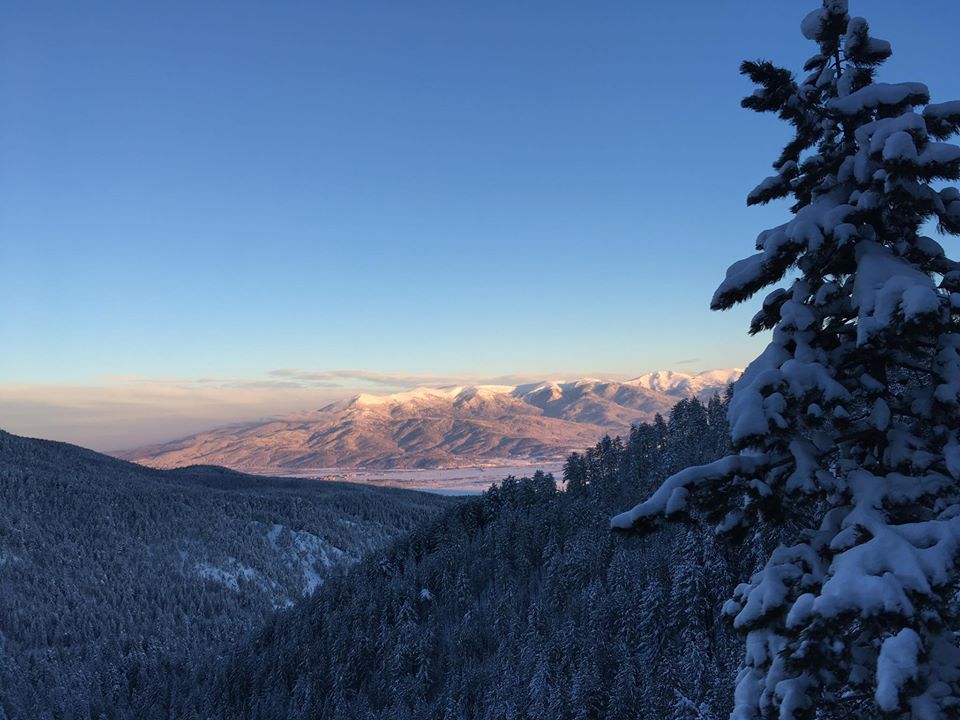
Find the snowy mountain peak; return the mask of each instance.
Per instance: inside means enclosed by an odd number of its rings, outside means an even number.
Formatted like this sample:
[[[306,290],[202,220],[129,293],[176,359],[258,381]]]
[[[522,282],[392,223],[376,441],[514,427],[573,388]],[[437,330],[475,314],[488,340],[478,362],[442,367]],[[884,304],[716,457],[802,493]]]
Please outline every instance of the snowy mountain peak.
[[[441,402],[445,403],[454,402],[464,402],[474,398],[489,398],[501,395],[508,395],[515,390],[515,386],[497,385],[469,385],[465,386],[421,387],[406,391],[383,395],[363,393],[356,396],[348,403],[354,406],[380,406],[417,404]]]
[[[366,406],[377,406],[439,400],[449,400],[465,389],[458,386],[437,388],[429,387],[421,387],[406,391],[397,393],[382,395],[363,393],[356,396],[349,403],[353,405]]]
[[[627,384],[666,394],[677,397],[684,397],[720,391],[729,384],[737,380],[743,371],[740,367],[728,369],[711,370],[693,374],[669,370],[660,370],[645,374],[628,381]]]

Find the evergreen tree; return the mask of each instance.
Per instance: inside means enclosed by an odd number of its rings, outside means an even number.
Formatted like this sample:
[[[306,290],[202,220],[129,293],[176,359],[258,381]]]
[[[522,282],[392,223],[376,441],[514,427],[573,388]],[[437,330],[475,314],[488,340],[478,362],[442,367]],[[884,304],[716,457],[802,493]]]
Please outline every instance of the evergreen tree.
[[[671,591],[667,620],[668,635],[674,639],[675,646],[672,653],[675,660],[670,684],[691,701],[702,696],[706,686],[705,679],[709,664],[708,614],[703,606],[704,599],[705,569],[702,544],[692,530],[684,528],[671,556]],[[686,718],[689,714],[685,710],[675,717]],[[677,711],[684,707],[678,706]]]
[[[609,692],[605,720],[634,720],[640,715],[638,706],[639,690],[637,686],[637,671],[634,659],[627,642],[621,640],[616,647],[616,658],[617,662]]]
[[[567,458],[563,467],[562,475],[565,485],[566,491],[572,494],[579,494],[585,492],[587,481],[587,462],[585,456],[579,453],[573,452]]]
[[[729,453],[729,428],[726,418],[726,406],[716,393],[708,402],[707,410],[709,429],[706,439],[707,452],[709,457],[723,456]]]
[[[943,234],[960,235],[960,190],[932,184],[960,179],[960,147],[944,142],[960,129],[960,102],[931,104],[927,87],[918,82],[875,83],[875,70],[891,53],[890,43],[871,37],[866,20],[848,15],[846,0],[827,0],[803,20],[801,32],[819,46],[800,79],[767,61],[745,62],[741,69],[759,88],[741,103],[750,110],[775,113],[796,132],[774,164],[775,172],[747,196],[750,205],[791,197],[793,218],[758,235],[757,253],[731,266],[711,305],[724,310],[790,275],[785,284],[767,295],[749,330],[772,330],[772,341],[738,381],[729,410],[734,455],[672,475],[648,500],[612,520],[613,527],[633,528],[655,517],[689,512],[716,523],[720,531],[764,527],[807,528],[771,554],[764,569],[738,588],[726,608],[746,637],[747,651],[738,680],[734,718],[840,718],[861,717],[946,718],[960,715],[960,651],[957,644],[957,559],[960,542],[960,267],[924,229],[932,221]]]

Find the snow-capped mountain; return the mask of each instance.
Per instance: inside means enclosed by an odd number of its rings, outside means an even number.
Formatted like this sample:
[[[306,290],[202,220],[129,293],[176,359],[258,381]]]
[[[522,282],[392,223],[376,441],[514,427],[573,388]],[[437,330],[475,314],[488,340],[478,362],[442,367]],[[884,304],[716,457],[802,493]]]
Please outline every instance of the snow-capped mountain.
[[[633,385],[660,392],[679,398],[684,397],[709,395],[733,382],[742,374],[743,370],[739,368],[706,371],[696,374],[691,374],[668,370],[649,373],[630,380],[627,384]]]
[[[681,397],[721,392],[740,371],[724,370],[696,375],[668,372],[653,373],[627,382],[591,379],[540,382],[514,386],[488,385],[422,388],[390,395],[363,394],[309,412],[219,428],[174,441],[118,453],[123,458],[158,467],[174,467],[203,463],[251,471],[304,472],[329,468],[436,468],[562,459],[569,451],[590,446],[604,433],[624,434],[632,423],[649,420],[659,413],[666,413]]]

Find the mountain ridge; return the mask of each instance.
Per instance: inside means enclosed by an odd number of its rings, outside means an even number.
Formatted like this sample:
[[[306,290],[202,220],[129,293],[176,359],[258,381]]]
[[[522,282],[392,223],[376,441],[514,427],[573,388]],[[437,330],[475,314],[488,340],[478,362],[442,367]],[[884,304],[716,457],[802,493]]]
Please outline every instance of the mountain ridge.
[[[585,448],[602,434],[625,434],[634,423],[652,420],[657,413],[666,413],[680,398],[692,396],[706,397],[722,390],[740,374],[739,368],[692,374],[663,370],[626,381],[593,379],[551,380],[514,385],[458,385],[419,388],[383,395],[364,393],[305,412],[216,428],[172,441],[114,453],[118,457],[155,467],[170,468],[205,463],[251,472],[306,472],[337,468],[390,469],[433,469],[561,460],[569,451]]]

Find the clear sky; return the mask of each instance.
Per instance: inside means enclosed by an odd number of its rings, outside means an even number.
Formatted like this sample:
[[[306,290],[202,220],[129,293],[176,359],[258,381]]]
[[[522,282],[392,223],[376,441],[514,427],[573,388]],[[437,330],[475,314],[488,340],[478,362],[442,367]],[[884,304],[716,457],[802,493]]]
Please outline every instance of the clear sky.
[[[262,393],[246,413],[295,388],[335,392],[400,376],[416,379],[594,374],[629,377],[654,368],[701,369],[743,365],[763,347],[744,333],[754,305],[719,315],[706,306],[727,265],[750,253],[757,231],[783,220],[785,208],[746,209],[744,195],[766,175],[788,132],[776,119],[739,109],[739,98],[752,88],[736,72],[742,58],[766,57],[797,69],[814,48],[797,29],[815,0],[658,3],[639,2],[391,1],[90,3],[6,0],[0,14],[0,426],[105,446],[131,439],[118,430],[70,434],[93,404],[116,421],[121,400],[132,418],[150,396],[172,402],[160,435],[208,421],[217,413],[186,420],[204,389],[237,413],[225,390]],[[960,98],[955,1],[851,0],[851,13],[866,15],[876,35],[894,42],[882,79],[926,81],[936,101]],[[304,402],[299,394],[280,409]]]

